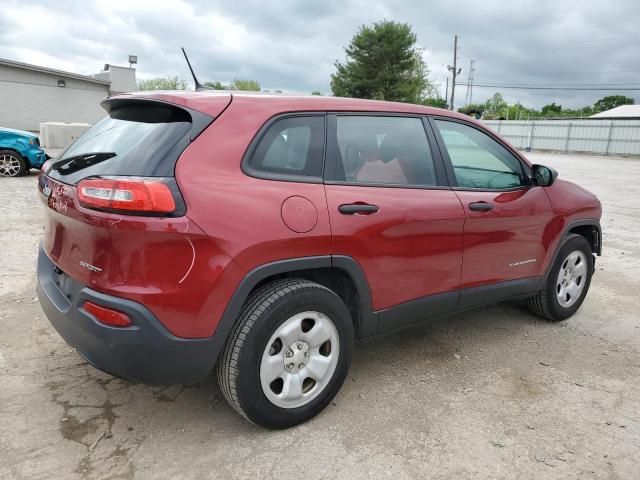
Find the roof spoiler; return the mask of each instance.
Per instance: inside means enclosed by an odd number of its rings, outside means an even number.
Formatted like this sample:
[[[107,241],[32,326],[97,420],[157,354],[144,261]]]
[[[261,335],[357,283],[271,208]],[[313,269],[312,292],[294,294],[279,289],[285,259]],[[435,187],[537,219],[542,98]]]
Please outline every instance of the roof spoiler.
[[[213,88],[202,85],[198,80],[191,65],[187,55],[184,48],[182,46],[181,49],[184,56],[192,76],[194,81],[195,87],[195,91],[209,90],[213,90],[211,89]]]
[[[116,97],[107,97],[100,104],[111,116],[112,112],[124,107],[163,107],[170,110],[177,111],[182,111],[190,116],[192,125],[189,139],[193,140],[207,127],[213,122],[216,117],[206,113],[181,105],[177,105],[173,103],[155,98],[150,98],[130,96],[120,96]],[[145,116],[143,112],[139,110],[140,121],[147,123],[164,122],[164,120],[156,114]]]

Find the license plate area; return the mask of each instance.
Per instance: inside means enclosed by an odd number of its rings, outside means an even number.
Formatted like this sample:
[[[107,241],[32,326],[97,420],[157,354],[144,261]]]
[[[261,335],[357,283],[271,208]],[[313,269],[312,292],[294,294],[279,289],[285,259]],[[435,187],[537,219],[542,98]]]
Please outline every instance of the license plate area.
[[[69,304],[72,302],[83,287],[83,285],[76,281],[62,270],[57,267],[53,267],[53,280],[56,287],[60,292]]]

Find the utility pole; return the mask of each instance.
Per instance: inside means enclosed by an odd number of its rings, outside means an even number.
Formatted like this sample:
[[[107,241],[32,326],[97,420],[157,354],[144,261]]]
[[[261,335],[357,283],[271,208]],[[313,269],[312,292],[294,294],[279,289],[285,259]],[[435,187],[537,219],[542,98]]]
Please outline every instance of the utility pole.
[[[453,66],[448,65],[448,70],[452,72],[452,81],[451,96],[450,109],[453,110],[454,108],[455,89],[456,83],[456,77],[462,70],[457,68],[457,53],[458,45],[457,47],[458,40],[458,36],[454,34],[454,53]]]
[[[446,78],[445,96],[445,102],[448,107],[448,99],[449,83],[449,79],[448,74]]]
[[[455,89],[456,81],[457,59],[457,45],[458,37],[456,34],[454,37],[454,57],[453,68],[452,81],[451,104],[451,110],[454,110],[454,105]]]
[[[465,97],[465,105],[468,105],[472,103],[472,96],[473,80],[474,82],[473,75],[475,70],[474,65],[475,61],[471,59],[470,63],[470,67],[468,76],[466,96]]]

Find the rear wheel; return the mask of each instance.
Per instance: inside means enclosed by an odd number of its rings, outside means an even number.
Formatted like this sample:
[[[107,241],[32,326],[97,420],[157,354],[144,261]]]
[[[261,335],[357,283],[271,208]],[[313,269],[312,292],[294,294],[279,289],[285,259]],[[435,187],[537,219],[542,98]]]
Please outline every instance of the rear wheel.
[[[270,283],[258,290],[247,302],[218,363],[217,374],[221,390],[232,407],[251,422],[267,428],[286,428],[308,420],[323,410],[340,389],[350,366],[354,335],[350,314],[342,301],[334,292],[314,282],[298,279],[285,279]]]
[[[16,152],[9,150],[0,150],[0,176],[14,177],[24,175],[27,171],[27,162],[23,159],[21,155]]]
[[[578,310],[587,294],[593,272],[593,257],[590,243],[583,237],[572,233],[566,239],[548,276],[542,290],[528,300],[528,308],[538,315],[552,321],[558,321],[563,320],[571,316]]]

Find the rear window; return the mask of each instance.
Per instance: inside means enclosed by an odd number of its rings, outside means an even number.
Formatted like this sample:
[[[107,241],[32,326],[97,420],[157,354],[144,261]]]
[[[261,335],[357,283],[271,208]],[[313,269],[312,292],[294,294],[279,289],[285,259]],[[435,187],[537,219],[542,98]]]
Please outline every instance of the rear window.
[[[86,177],[118,175],[122,176],[169,177],[173,176],[177,159],[189,143],[192,124],[189,112],[169,105],[138,105],[124,106],[111,111],[109,115],[94,125],[64,152],[59,158],[54,160],[48,175],[67,184],[74,184]]]

